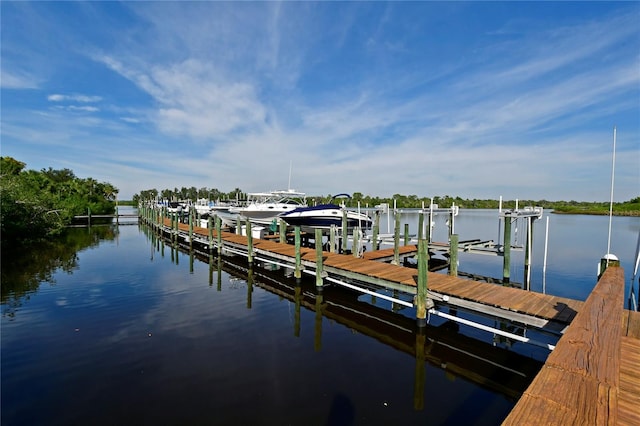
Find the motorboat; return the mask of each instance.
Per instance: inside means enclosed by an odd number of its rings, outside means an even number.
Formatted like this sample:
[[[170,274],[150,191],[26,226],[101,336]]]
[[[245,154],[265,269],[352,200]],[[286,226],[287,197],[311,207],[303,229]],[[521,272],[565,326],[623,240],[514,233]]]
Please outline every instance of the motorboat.
[[[299,226],[303,229],[308,230],[320,228],[321,229],[328,229],[333,225],[340,229],[343,223],[343,219],[346,214],[346,225],[348,229],[360,228],[363,229],[370,229],[373,221],[367,214],[358,211],[350,210],[343,206],[331,203],[313,206],[303,207],[299,207],[280,215],[280,218],[284,220],[289,226]]]
[[[237,215],[242,220],[248,219],[251,223],[269,226],[274,220],[276,221],[283,214],[294,210],[301,207],[306,207],[306,194],[290,189],[267,192],[248,193],[246,205],[238,207],[232,207],[228,209],[228,213]]]

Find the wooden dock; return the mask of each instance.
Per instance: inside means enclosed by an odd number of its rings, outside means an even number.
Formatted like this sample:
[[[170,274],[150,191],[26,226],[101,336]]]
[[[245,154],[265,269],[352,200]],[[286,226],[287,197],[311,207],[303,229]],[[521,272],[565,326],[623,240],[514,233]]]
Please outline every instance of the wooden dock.
[[[640,425],[640,313],[623,310],[624,276],[622,267],[609,267],[604,274],[547,360],[545,364],[503,424],[508,425]]]
[[[437,273],[428,273],[428,297],[437,303],[511,321],[562,335],[543,367],[504,422],[505,425],[562,425],[571,424],[640,425],[640,313],[623,310],[624,274],[620,266],[612,266],[607,269],[586,302],[469,280]],[[382,289],[416,296],[417,270],[375,260],[386,257],[368,253],[366,258],[322,251],[322,270],[327,278],[363,283]],[[291,268],[296,264],[296,248],[290,244],[253,238],[222,231],[220,235],[221,246],[215,249],[223,253],[251,256],[260,261],[275,263]],[[162,232],[180,236],[190,244],[196,241],[212,249],[219,237],[214,230],[178,223],[174,229],[171,220],[165,218],[161,225]],[[303,267],[307,273],[315,273],[318,256],[317,249],[299,248]]]

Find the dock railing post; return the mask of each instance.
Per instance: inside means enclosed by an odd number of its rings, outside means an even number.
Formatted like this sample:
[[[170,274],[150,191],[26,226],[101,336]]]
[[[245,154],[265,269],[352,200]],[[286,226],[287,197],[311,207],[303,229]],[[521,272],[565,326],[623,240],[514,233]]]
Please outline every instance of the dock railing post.
[[[380,213],[377,209],[374,213],[374,222],[372,234],[372,250],[374,251],[378,250],[378,239],[379,231]]]
[[[428,242],[425,240],[418,240],[418,283],[415,303],[416,307],[416,313],[418,326],[422,327],[426,326],[427,300],[428,259]]]
[[[322,288],[323,284],[324,273],[323,268],[323,261],[322,238],[322,233],[321,229],[315,229],[315,237],[316,259],[316,287]]]
[[[208,238],[209,250],[210,254],[212,253],[213,249],[213,221],[211,216],[209,216],[207,222]]]
[[[251,223],[249,219],[246,219],[245,231],[247,239],[247,247],[248,251],[247,256],[248,263],[251,264],[253,263],[253,241],[251,229]]]
[[[91,210],[92,209],[88,208],[88,227],[91,227]]]
[[[347,227],[347,214],[346,210],[343,210],[342,225],[342,234],[341,232],[342,238],[342,253],[346,253],[347,249],[348,230]]]
[[[282,243],[286,243],[286,232],[287,226],[285,221],[281,219],[280,218],[279,225],[279,242]]]
[[[399,265],[399,237],[400,227],[401,213],[397,211],[395,213],[394,240],[394,253],[393,260],[391,263],[395,265]]]
[[[504,228],[503,251],[503,284],[509,284],[510,280],[510,261],[511,239],[511,216],[506,214],[505,213],[504,222]]]
[[[189,222],[189,245],[191,249],[193,246],[193,241],[194,221],[194,214],[193,209],[189,209],[188,224]]]
[[[423,239],[424,221],[424,212],[421,211],[418,215],[418,220],[417,239],[418,241],[422,239]]]
[[[409,243],[409,225],[410,224],[406,223],[404,225],[404,246],[407,246]]]
[[[298,283],[301,279],[302,275],[301,260],[301,229],[299,226],[295,226],[294,231],[295,256],[295,264],[294,277]]]
[[[336,237],[337,231],[335,223],[330,225],[329,236],[329,246],[330,244],[329,251],[332,253],[336,253]]]
[[[353,257],[359,257],[360,255],[360,228],[358,227],[353,229],[352,234],[353,238],[352,247],[352,253]]]
[[[449,253],[450,257],[449,264],[449,275],[454,276],[454,277],[458,275],[458,252],[459,234],[452,234],[450,238],[450,248]]]
[[[216,228],[217,248],[218,256],[220,257],[222,253],[222,240],[221,227],[222,229],[221,218],[217,215],[215,219],[216,223]]]

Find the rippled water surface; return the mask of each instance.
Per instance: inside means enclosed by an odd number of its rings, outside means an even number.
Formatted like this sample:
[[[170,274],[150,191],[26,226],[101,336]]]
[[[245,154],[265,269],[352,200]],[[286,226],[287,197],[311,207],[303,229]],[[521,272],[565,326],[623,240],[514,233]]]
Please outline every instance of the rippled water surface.
[[[435,319],[422,334],[416,330],[412,309],[395,312],[386,301],[331,287],[318,295],[312,281],[297,286],[285,270],[268,267],[249,270],[242,260],[220,263],[170,248],[137,224],[110,228],[72,229],[61,247],[46,247],[13,257],[3,252],[2,272],[1,425],[263,424],[267,425],[500,424],[545,358],[544,350],[496,342],[487,333],[467,330]],[[546,282],[546,292],[583,300],[594,286],[597,260],[606,252],[607,218],[552,215]],[[636,218],[614,218],[615,237],[611,250],[621,258],[629,280],[640,220]],[[460,238],[496,238],[498,226],[495,212],[462,212],[455,222]],[[465,254],[460,260],[460,270],[496,276],[502,272],[501,258]],[[544,221],[537,228],[532,290],[541,291]],[[518,272],[518,255],[514,255],[514,277]]]

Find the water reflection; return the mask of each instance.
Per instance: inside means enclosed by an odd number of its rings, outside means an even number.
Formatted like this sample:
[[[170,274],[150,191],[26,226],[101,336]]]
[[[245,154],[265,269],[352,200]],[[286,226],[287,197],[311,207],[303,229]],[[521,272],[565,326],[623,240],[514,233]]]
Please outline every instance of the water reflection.
[[[117,227],[109,226],[101,226],[90,228],[67,228],[62,236],[52,241],[43,241],[34,246],[3,247],[1,251],[0,294],[0,301],[2,305],[2,315],[13,318],[25,299],[29,298],[30,294],[37,292],[42,284],[56,285],[54,273],[59,270],[71,274],[78,266],[78,252],[99,245],[101,241],[113,240],[117,238]]]
[[[253,287],[257,286],[281,298],[291,301],[294,307],[294,321],[291,333],[298,338],[301,333],[301,312],[303,308],[314,313],[314,351],[322,353],[323,318],[347,327],[356,333],[365,335],[393,348],[415,357],[414,408],[421,411],[424,407],[426,376],[426,363],[506,396],[514,401],[518,399],[542,366],[542,362],[485,342],[460,334],[458,323],[446,322],[438,326],[428,325],[423,329],[418,328],[414,319],[360,299],[356,293],[338,287],[327,287],[320,291],[316,287],[313,279],[298,281],[288,276],[286,269],[274,269],[272,265],[258,263],[250,265],[241,257],[225,257],[222,263],[218,256],[216,262],[223,271],[247,283],[247,308],[251,308]],[[194,255],[201,261],[208,262],[210,258],[194,251]]]

